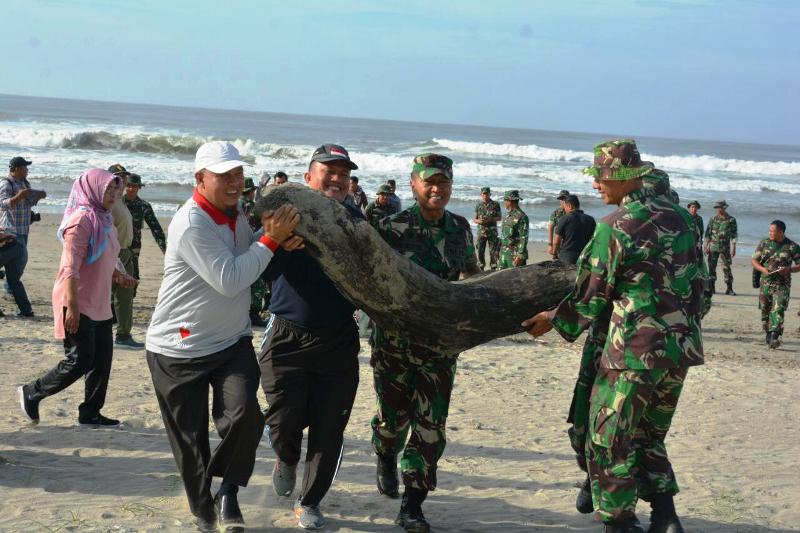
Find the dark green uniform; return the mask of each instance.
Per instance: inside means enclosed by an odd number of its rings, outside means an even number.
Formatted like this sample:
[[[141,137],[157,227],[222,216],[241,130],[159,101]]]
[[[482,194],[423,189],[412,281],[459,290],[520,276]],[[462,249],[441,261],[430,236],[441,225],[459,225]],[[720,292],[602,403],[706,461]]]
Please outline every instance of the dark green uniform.
[[[708,270],[712,287],[716,279],[716,269],[719,258],[722,258],[722,268],[725,281],[727,285],[732,285],[733,281],[732,268],[731,244],[736,242],[738,231],[737,223],[736,219],[726,213],[724,217],[717,215],[711,218],[705,232],[705,236],[708,248]]]
[[[489,245],[489,262],[491,270],[497,269],[498,263],[500,242],[497,227],[497,222],[493,221],[482,224],[478,224],[477,238],[478,242],[478,263],[481,269],[485,269],[486,264],[485,259],[485,253],[487,242]],[[489,219],[501,218],[501,212],[499,203],[493,200],[487,202],[480,201],[476,204],[475,211],[476,218]]]
[[[376,327],[372,343],[373,347],[371,361],[377,398],[377,412],[372,421],[374,449],[379,456],[395,456],[402,450],[400,466],[405,486],[432,491],[436,486],[436,467],[446,445],[445,427],[458,356],[443,356],[413,343],[413,332],[395,332]],[[465,218],[446,211],[442,219],[435,223],[425,221],[420,214],[417,204],[380,221],[377,229],[389,245],[404,256],[443,279],[457,281],[461,273],[478,271],[470,226]]]
[[[390,202],[383,205],[379,205],[374,201],[367,205],[365,213],[367,220],[373,227],[377,227],[378,223],[384,218],[396,213],[395,208]]]
[[[500,254],[500,269],[511,268],[515,266],[513,262],[515,257],[523,257],[523,264],[527,263],[528,256],[527,248],[529,228],[529,221],[528,216],[518,207],[507,212],[502,223],[502,236]]]
[[[784,276],[776,273],[769,275],[762,275],[759,293],[759,305],[763,330],[770,333],[775,332],[779,336],[783,334],[784,315],[790,301],[791,275]],[[793,262],[800,265],[800,245],[785,237],[783,241],[779,243],[768,238],[761,241],[758,245],[752,257],[771,272],[783,267],[791,267]]]
[[[554,228],[557,224],[561,217],[563,217],[566,213],[563,207],[558,207],[550,214],[548,224]]]

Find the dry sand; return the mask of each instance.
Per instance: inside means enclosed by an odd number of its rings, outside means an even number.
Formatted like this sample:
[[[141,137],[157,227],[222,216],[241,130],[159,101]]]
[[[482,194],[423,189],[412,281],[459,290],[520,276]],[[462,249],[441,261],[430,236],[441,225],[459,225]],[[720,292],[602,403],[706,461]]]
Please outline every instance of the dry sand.
[[[4,488],[0,514],[0,531],[192,531],[187,504],[164,433],[143,351],[116,350],[105,414],[124,420],[122,430],[88,430],[76,428],[77,406],[83,397],[81,382],[41,404],[41,424],[28,426],[18,406],[15,388],[58,362],[63,352],[53,337],[50,294],[61,250],[54,236],[58,218],[47,217],[31,231],[29,264],[24,279],[38,317],[34,320],[0,319],[0,375],[5,386],[0,389],[0,486]],[[783,346],[774,352],[764,348],[755,289],[750,288],[749,258],[736,258],[736,297],[717,295],[705,325],[706,366],[692,368],[667,442],[682,491],[675,501],[688,532],[797,531],[800,526],[800,481],[797,468],[800,455],[800,347],[796,298],[800,280],[796,280]],[[523,337],[493,341],[461,355],[448,426],[449,442],[439,469],[439,487],[429,498],[424,510],[437,531],[600,531],[600,525],[574,511],[576,488],[582,477],[574,463],[564,423],[579,362],[580,342],[570,345],[551,332],[537,343]],[[399,503],[376,494],[369,424],[375,404],[366,341],[361,351],[361,383],[346,437],[344,460],[337,479],[322,505],[331,531],[399,531],[392,523]],[[239,497],[251,531],[294,529],[290,501],[273,495],[270,477],[274,456],[265,441],[259,449],[254,477]],[[141,285],[135,305],[134,337],[143,340],[162,274],[162,256],[145,230]],[[533,246],[532,261],[545,260],[542,248]],[[8,315],[17,311],[8,299],[1,306]],[[648,505],[642,501],[639,515],[647,523]]]

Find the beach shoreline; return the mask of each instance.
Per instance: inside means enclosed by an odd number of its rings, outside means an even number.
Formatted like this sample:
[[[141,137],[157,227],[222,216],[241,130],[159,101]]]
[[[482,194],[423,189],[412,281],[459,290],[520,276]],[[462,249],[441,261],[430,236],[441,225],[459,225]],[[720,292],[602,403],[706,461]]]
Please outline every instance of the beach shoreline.
[[[50,297],[61,249],[54,235],[61,217],[46,214],[31,230],[28,265],[24,279],[37,317],[33,320],[17,319],[13,302],[0,300],[7,317],[0,319],[0,371],[4,385],[0,398],[0,484],[7,489],[0,511],[0,531],[192,531],[188,508],[163,429],[143,351],[116,349],[105,412],[124,421],[122,430],[88,430],[76,428],[77,406],[84,392],[80,383],[42,402],[39,426],[26,425],[17,401],[15,388],[59,361],[64,350],[54,338]],[[715,295],[713,307],[704,322],[706,365],[691,368],[667,444],[682,490],[675,502],[688,532],[797,532],[800,519],[799,482],[795,470],[800,430],[792,421],[800,419],[800,338],[796,282],[786,320],[784,343],[777,351],[764,347],[748,255],[734,260],[735,296]],[[448,445],[439,468],[439,487],[429,498],[426,513],[438,531],[595,531],[600,526],[573,509],[580,476],[569,445],[565,420],[580,358],[581,340],[571,345],[552,333],[534,342],[526,334],[499,339],[467,351],[460,357],[448,426]],[[399,503],[376,494],[369,422],[375,405],[367,342],[361,341],[359,391],[345,438],[344,463],[322,506],[332,531],[391,531]],[[290,510],[292,501],[273,495],[270,478],[274,455],[264,439],[259,447],[254,475],[249,486],[241,491],[240,500],[250,531],[296,530]],[[163,272],[162,256],[146,227],[143,231],[141,282],[134,305],[134,338],[143,341]],[[542,242],[529,245],[530,263],[548,259]],[[646,523],[648,505],[640,503],[640,516]],[[263,332],[255,331],[254,342],[259,344]]]

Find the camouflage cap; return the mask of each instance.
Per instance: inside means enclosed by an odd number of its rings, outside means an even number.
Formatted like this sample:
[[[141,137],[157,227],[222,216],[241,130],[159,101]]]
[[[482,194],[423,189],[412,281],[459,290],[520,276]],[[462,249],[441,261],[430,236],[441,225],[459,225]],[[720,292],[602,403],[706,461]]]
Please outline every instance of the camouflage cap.
[[[570,194],[571,193],[567,190],[561,190],[556,198],[558,200],[563,200],[567,198]]]
[[[625,139],[617,139],[598,144],[594,148],[594,158],[593,165],[584,169],[584,173],[592,176],[596,179],[609,180],[626,180],[638,178],[650,172],[654,167],[653,163],[642,161],[635,140]]]
[[[127,182],[129,186],[133,185],[134,186],[144,187],[144,184],[142,183],[142,179],[140,175],[134,173],[130,173]]]
[[[257,189],[253,179],[251,178],[245,178],[244,183],[244,187],[241,194],[245,194]]]
[[[506,191],[505,191],[503,199],[506,200],[518,201],[521,200],[518,190],[508,190]]]
[[[386,184],[383,184],[378,187],[377,194],[380,195],[391,195],[392,193],[392,189],[390,185]]]
[[[453,179],[453,161],[449,158],[438,154],[430,153],[427,153],[416,156],[414,159],[411,174],[412,178],[416,178],[424,181],[435,175],[442,175],[452,181]]]
[[[699,209],[701,208],[701,204],[698,201],[694,200],[687,204],[687,208],[689,208],[693,206],[696,206],[698,210]]]
[[[112,173],[118,176],[122,175],[129,176],[130,174],[123,165],[118,163],[110,166],[107,170]]]
[[[714,208],[721,208],[726,209],[728,206],[727,202],[725,200],[721,200],[717,202],[716,202],[714,206]]]
[[[491,190],[490,187],[483,187],[480,189],[480,193],[483,194],[491,194]]]

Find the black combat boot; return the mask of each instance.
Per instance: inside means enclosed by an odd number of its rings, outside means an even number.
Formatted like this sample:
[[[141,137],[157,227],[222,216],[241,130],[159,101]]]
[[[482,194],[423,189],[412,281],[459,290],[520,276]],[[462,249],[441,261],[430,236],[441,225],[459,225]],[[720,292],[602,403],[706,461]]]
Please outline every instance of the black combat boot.
[[[778,331],[773,331],[768,334],[768,345],[770,349],[777,349],[780,345],[780,335]]]
[[[576,499],[576,509],[583,514],[588,514],[594,511],[592,499],[590,477],[587,475],[584,482],[581,487]]]
[[[650,502],[652,509],[650,517],[650,526],[647,533],[684,533],[684,530],[679,520],[674,506],[673,495],[662,493],[660,494],[654,494]]]
[[[401,509],[394,523],[403,528],[406,532],[413,533],[430,533],[430,525],[425,518],[422,512],[421,506],[427,496],[428,490],[418,489],[410,487],[406,487],[402,498]]]
[[[732,284],[732,282],[728,282],[730,283],[727,283],[727,286],[725,294],[728,295],[736,295],[736,294],[733,289]]]
[[[386,495],[387,497],[395,499],[399,497],[399,483],[397,469],[396,456],[392,455],[387,456],[377,455],[377,487],[379,494]]]
[[[635,516],[628,519],[604,523],[604,533],[646,533],[638,519]]]

